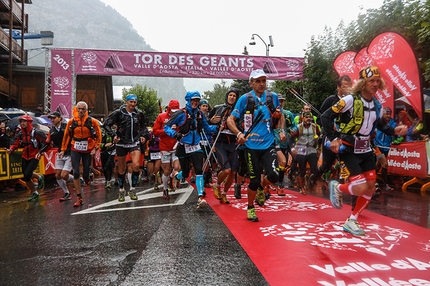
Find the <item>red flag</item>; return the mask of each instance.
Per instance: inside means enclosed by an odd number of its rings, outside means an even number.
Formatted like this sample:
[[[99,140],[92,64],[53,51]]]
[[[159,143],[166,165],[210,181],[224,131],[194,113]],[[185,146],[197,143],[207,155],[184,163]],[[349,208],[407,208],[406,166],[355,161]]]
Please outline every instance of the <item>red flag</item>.
[[[375,95],[376,97],[384,107],[388,107],[392,110],[394,110],[394,86],[391,80],[380,70],[382,77],[386,83],[386,90],[378,90]],[[358,70],[360,70],[368,66],[376,65],[371,57],[367,52],[367,46],[358,52],[355,57],[354,60]]]
[[[359,71],[354,62],[354,59],[356,55],[356,52],[352,51],[345,51],[337,56],[333,64],[335,69],[339,76],[343,75],[347,75],[353,80],[354,84],[358,79],[359,78],[358,73]]]
[[[373,39],[368,48],[367,51],[378,67],[383,77],[392,82],[397,88],[409,101],[420,118],[423,119],[423,103],[421,86],[417,62],[413,51],[407,41],[399,34],[391,32],[387,32],[379,35]]]

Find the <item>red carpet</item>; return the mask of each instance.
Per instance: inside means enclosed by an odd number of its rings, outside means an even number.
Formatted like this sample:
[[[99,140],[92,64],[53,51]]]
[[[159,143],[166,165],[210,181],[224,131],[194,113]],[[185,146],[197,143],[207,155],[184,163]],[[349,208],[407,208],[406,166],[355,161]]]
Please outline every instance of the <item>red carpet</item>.
[[[359,218],[360,226],[367,232],[368,236],[360,238],[342,231],[342,225],[349,216],[351,207],[345,204],[342,210],[335,210],[328,200],[287,190],[285,198],[273,194],[262,208],[256,206],[259,222],[249,222],[246,218],[247,202],[245,188],[242,188],[242,200],[234,199],[232,187],[228,194],[230,205],[224,205],[214,198],[212,190],[207,189],[207,200],[209,204],[230,230],[259,269],[270,285],[363,285],[378,286],[401,285],[430,285],[430,230],[404,222],[373,213],[365,210]]]

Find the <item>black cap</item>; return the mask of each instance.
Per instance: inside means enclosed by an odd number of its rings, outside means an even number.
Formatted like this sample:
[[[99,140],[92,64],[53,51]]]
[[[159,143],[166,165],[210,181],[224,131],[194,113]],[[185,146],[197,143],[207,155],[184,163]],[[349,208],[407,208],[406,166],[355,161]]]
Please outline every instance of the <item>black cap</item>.
[[[61,117],[61,114],[58,112],[56,111],[52,113],[48,116],[48,118],[57,117]]]
[[[43,104],[40,103],[36,106],[39,107],[43,107]]]

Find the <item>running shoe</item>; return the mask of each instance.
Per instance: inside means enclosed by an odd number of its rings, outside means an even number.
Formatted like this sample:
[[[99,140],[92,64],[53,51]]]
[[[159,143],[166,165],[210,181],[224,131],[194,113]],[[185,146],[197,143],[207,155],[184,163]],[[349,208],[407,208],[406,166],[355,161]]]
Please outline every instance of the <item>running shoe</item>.
[[[306,195],[307,194],[305,188],[306,187],[301,187],[300,190],[300,194]]]
[[[129,196],[131,200],[137,200],[138,198],[136,194],[136,192],[135,188],[130,188],[129,192],[128,193]]]
[[[190,179],[190,183],[194,184],[196,180],[196,179],[193,175]]]
[[[83,201],[82,197],[77,197],[77,201],[74,203],[74,207],[79,207],[83,205]]]
[[[220,187],[215,185],[213,185],[213,189],[214,197],[219,200],[221,200],[222,196],[221,195]]]
[[[118,200],[119,202],[123,202],[125,201],[125,197],[126,193],[124,189],[122,187],[119,191],[119,196]]]
[[[226,194],[221,194],[220,202],[223,204],[229,204],[230,202],[227,198]]]
[[[251,207],[253,208],[247,210],[247,219],[250,221],[254,222],[258,222],[258,217],[256,216],[256,212],[254,207]]]
[[[384,191],[389,191],[387,192],[393,191],[393,187],[392,189],[387,183],[384,189]]]
[[[163,198],[166,199],[170,199],[169,192],[169,190],[168,189],[164,189],[163,192]]]
[[[257,193],[255,199],[256,203],[261,207],[262,206],[264,206],[266,198],[266,196],[264,191],[265,190],[259,187],[257,190]]]
[[[328,185],[330,194],[330,200],[334,208],[335,207],[337,209],[341,209],[342,207],[342,195],[338,188],[339,183],[337,181],[333,180],[331,181],[330,181]]]
[[[70,192],[68,192],[64,194],[64,196],[59,199],[61,203],[63,201],[71,200],[72,197],[71,196]]]
[[[108,181],[104,184],[106,185],[104,186],[106,190],[110,190],[112,186],[111,187],[111,183],[112,182]]]
[[[28,201],[33,202],[38,200],[39,198],[39,194],[35,192],[33,193],[32,194],[30,198],[28,198]]]
[[[37,190],[40,190],[44,188],[45,184],[44,176],[43,175],[39,175],[38,180]]]
[[[201,197],[198,198],[197,206],[198,210],[200,208],[204,208],[208,205],[206,201],[206,200]]]
[[[285,193],[283,188],[282,185],[278,187],[277,191],[277,195],[280,196],[285,196]]]
[[[239,184],[235,184],[234,187],[234,195],[236,199],[241,199],[241,185]]]
[[[360,228],[358,223],[356,220],[348,218],[343,226],[343,230],[352,234],[356,236],[364,236],[366,235],[365,231]]]

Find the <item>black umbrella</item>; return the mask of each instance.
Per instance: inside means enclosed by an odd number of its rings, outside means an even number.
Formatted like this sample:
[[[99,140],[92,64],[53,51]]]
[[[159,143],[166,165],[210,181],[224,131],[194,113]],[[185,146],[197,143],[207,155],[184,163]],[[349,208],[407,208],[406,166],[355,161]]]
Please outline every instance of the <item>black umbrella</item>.
[[[12,119],[10,117],[3,113],[0,113],[0,122],[6,121]]]

